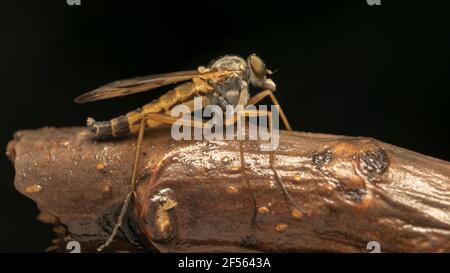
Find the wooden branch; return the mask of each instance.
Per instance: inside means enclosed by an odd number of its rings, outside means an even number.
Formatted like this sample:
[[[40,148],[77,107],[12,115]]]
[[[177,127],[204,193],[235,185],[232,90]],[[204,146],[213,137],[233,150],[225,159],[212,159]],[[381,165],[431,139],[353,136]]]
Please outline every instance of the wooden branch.
[[[280,146],[276,153],[276,166],[294,200],[312,212],[307,216],[294,208],[275,181],[273,173],[269,166],[269,155],[259,150],[258,142],[245,141],[245,172],[239,169],[239,144],[235,141],[173,141],[168,128],[162,128],[147,132],[143,144],[136,199],[130,206],[121,232],[110,247],[109,251],[217,252],[298,251],[367,252],[367,242],[378,241],[382,252],[450,252],[450,163],[425,156],[369,138],[363,138],[292,132],[281,132]],[[135,139],[96,141],[92,133],[83,128],[45,128],[18,132],[8,146],[8,155],[14,163],[16,172],[15,187],[23,194],[34,200],[42,212],[38,219],[55,225],[55,230],[60,237],[53,248],[64,251],[66,242],[72,240],[80,241],[82,251],[93,251],[106,240],[119,213],[123,201],[130,189],[129,184]]]

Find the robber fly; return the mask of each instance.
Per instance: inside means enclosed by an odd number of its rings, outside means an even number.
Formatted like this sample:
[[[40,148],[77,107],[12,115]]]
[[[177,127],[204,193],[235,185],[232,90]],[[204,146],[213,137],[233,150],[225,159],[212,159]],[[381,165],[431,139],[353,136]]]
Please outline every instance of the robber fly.
[[[215,60],[207,67],[202,66],[195,70],[177,72],[147,76],[112,82],[80,96],[74,100],[78,103],[83,103],[123,96],[154,89],[171,84],[183,82],[158,98],[133,111],[107,121],[96,121],[92,118],[87,118],[87,126],[96,134],[97,138],[112,138],[132,134],[138,135],[131,180],[131,191],[126,198],[117,222],[110,237],[98,250],[100,251],[112,241],[120,225],[130,200],[135,193],[136,187],[136,178],[141,144],[145,128],[151,128],[163,124],[174,124],[178,119],[171,116],[171,110],[174,106],[182,104],[188,106],[190,110],[194,112],[194,98],[200,96],[204,105],[217,105],[223,109],[228,105],[239,106],[253,105],[268,97],[272,100],[273,104],[277,106],[281,118],[287,130],[293,130],[273,93],[276,89],[276,84],[267,77],[273,73],[266,68],[265,62],[253,53],[246,60],[238,56],[228,55]],[[308,214],[308,212],[296,205],[286,190],[278,173],[273,165],[273,151],[270,151],[270,164],[276,178],[289,200],[300,210]],[[266,116],[270,119],[272,114],[268,111],[244,110],[238,113],[244,116]],[[249,93],[249,85],[265,90],[251,97]],[[240,149],[241,169],[245,166],[242,141],[240,141]],[[226,120],[226,124],[235,123],[236,117],[232,120]]]

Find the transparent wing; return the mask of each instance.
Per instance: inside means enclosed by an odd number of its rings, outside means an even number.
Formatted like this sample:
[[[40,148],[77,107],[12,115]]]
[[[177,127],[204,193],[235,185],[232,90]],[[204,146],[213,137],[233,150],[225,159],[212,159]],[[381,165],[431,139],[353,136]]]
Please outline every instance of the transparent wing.
[[[84,103],[112,98],[125,96],[141,92],[155,89],[159,87],[179,82],[190,80],[194,78],[210,78],[222,75],[225,73],[212,71],[202,73],[197,70],[190,70],[188,71],[184,71],[160,74],[146,76],[116,81],[102,86],[94,90],[81,95],[75,99],[75,103]]]

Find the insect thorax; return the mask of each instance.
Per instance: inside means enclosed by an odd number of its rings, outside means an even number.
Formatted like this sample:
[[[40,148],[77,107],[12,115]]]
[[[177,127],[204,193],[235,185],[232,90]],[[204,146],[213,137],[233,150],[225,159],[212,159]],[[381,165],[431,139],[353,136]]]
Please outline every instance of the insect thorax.
[[[246,61],[242,58],[238,56],[234,55],[227,55],[213,61],[210,67],[217,70],[228,70],[241,71],[245,73],[246,73],[247,69],[247,65]]]
[[[215,93],[208,95],[210,104],[218,105],[225,110],[227,105],[233,105],[235,106],[239,103],[246,105],[249,96],[248,93],[248,66],[246,61],[241,57],[234,55],[227,55],[213,61],[209,67],[215,70],[227,70],[237,72],[214,84]]]

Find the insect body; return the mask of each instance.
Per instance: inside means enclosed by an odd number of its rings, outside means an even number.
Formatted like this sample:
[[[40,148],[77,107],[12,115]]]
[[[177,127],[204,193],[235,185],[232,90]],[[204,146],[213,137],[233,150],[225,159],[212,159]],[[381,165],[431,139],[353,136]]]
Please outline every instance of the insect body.
[[[129,134],[137,134],[138,136],[131,180],[131,192],[127,195],[120,215],[111,235],[106,243],[99,248],[99,252],[110,243],[117,232],[130,200],[135,193],[137,168],[142,140],[145,128],[151,128],[161,124],[172,124],[178,120],[170,115],[171,110],[175,105],[183,104],[193,111],[193,98],[200,95],[204,104],[217,105],[224,109],[229,105],[238,106],[244,106],[257,103],[268,96],[278,108],[282,120],[287,130],[292,130],[286,117],[273,93],[276,89],[275,83],[266,76],[273,74],[266,67],[263,61],[253,53],[245,60],[239,56],[228,55],[214,61],[207,67],[200,67],[196,70],[169,73],[116,81],[84,94],[74,100],[78,103],[82,103],[122,96],[150,90],[173,83],[183,82],[157,99],[136,110],[110,120],[98,122],[91,118],[87,119],[87,126],[96,133],[97,138],[106,138],[117,137]],[[291,202],[299,209],[308,213],[293,202],[283,185],[279,174],[273,166],[273,152],[270,152],[270,163],[276,179]],[[242,110],[239,115],[250,116],[267,116],[271,121],[271,115],[270,111]],[[266,90],[258,93],[251,98],[249,94],[249,85]],[[245,166],[242,141],[240,141],[240,147],[241,169]],[[226,120],[227,125],[236,121],[236,116],[230,120]]]
[[[150,113],[165,113],[174,106],[196,95],[202,95],[204,91],[210,89],[206,82],[199,80],[195,82],[189,82],[179,85],[159,98],[137,109],[126,114],[112,119],[108,121],[102,121],[98,122],[91,118],[88,117],[87,126],[96,133],[97,137],[102,138],[118,137],[130,134],[136,134],[139,130],[139,123],[141,116]],[[159,124],[148,118],[145,123],[146,127],[150,128]]]
[[[173,106],[190,100],[197,96],[206,96],[211,104],[216,104],[225,109],[226,105],[247,105],[249,98],[248,83],[260,87],[275,91],[276,86],[272,80],[266,78],[266,73],[272,73],[265,69],[263,62],[255,55],[251,55],[247,61],[237,56],[225,56],[213,62],[209,68],[200,68],[196,70],[163,74],[125,80],[114,82],[103,86],[93,91],[80,96],[74,101],[81,103],[127,95],[152,89],[165,85],[185,80],[193,80],[177,86],[159,98],[145,105],[141,108],[110,120],[98,122],[88,117],[87,126],[93,130],[99,138],[105,138],[122,136],[130,133],[135,134],[139,132],[139,122],[142,116],[151,113],[168,113]],[[161,124],[153,119],[147,119],[145,124],[148,128]]]

